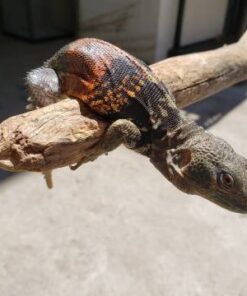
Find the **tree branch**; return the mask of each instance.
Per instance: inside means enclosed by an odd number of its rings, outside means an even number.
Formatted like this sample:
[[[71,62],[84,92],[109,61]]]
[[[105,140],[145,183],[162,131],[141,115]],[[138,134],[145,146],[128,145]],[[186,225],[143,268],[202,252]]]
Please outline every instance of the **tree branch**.
[[[166,84],[176,97],[177,105],[182,108],[201,100],[218,92],[232,85],[247,79],[247,31],[238,42],[234,44],[222,47],[218,49],[209,51],[173,57],[157,63],[151,66],[152,69],[161,80]]]
[[[102,138],[107,127],[107,123],[100,120],[78,101],[74,99],[67,99],[58,103],[33,111],[9,118],[0,125],[0,167],[6,170],[15,171],[25,170],[46,172],[47,177],[49,171],[53,169],[65,166],[78,162],[83,156],[85,160],[101,155],[96,149],[96,145]],[[153,65],[151,67],[156,74],[167,86],[174,94],[177,101],[177,105],[181,108],[202,99],[234,84],[247,79],[247,32],[237,44],[235,44],[210,51],[187,55],[170,58]]]

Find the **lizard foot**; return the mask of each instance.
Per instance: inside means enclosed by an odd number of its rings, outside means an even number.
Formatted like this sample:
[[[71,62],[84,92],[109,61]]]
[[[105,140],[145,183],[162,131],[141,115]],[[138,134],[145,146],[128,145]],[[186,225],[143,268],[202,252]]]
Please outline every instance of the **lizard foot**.
[[[134,123],[129,120],[125,119],[119,119],[112,123],[107,130],[105,135],[101,142],[99,143],[102,152],[103,150],[105,154],[117,148],[120,144],[124,144],[127,148],[132,149],[133,149],[137,146],[139,141],[140,141],[142,136],[141,132]]]
[[[101,155],[104,154],[108,155],[108,151],[109,152],[117,148],[121,144],[126,144],[124,145],[133,150],[141,139],[141,131],[137,128],[135,124],[128,120],[123,119],[119,119],[112,123],[107,130],[102,140],[94,146],[94,151],[91,155],[87,156],[83,156],[78,162],[70,166],[70,170],[75,170],[85,163],[91,161],[93,161]]]

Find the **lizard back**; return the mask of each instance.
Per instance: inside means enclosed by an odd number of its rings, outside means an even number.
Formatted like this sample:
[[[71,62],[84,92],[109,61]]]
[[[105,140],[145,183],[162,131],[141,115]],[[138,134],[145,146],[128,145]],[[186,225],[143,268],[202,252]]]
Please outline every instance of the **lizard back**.
[[[60,50],[50,59],[44,65],[53,68],[59,76],[62,93],[82,100],[87,105],[98,114],[112,120],[123,118],[131,120],[142,130],[157,129],[160,125],[168,126],[171,121],[176,124],[178,117],[175,101],[164,85],[155,76],[149,67],[126,52],[111,44],[98,39],[84,38],[71,43]]]

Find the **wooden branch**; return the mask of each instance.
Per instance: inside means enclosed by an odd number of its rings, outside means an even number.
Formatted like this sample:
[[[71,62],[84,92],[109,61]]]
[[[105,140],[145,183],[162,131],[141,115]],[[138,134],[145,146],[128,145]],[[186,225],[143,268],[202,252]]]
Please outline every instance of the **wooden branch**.
[[[232,85],[242,81],[247,80],[247,31],[238,42],[234,44],[222,47],[218,49],[204,52],[197,53],[174,57],[168,59],[157,63],[151,66],[152,69],[161,80],[166,84],[176,97],[177,105],[181,108],[187,106],[214,94]]]
[[[58,103],[39,109],[9,118],[0,125],[0,168],[11,171],[20,171],[24,170],[33,171],[40,171],[44,172],[52,169],[69,165],[78,162],[83,156],[87,157],[91,156],[94,152],[93,146],[101,139],[107,124],[93,117],[86,107],[76,100],[67,99]]]
[[[103,122],[90,113],[87,108],[83,107],[81,103],[74,99],[67,99],[58,103],[33,111],[9,118],[0,125],[0,167],[6,170],[15,171],[25,170],[46,172],[48,183],[50,182],[49,170],[69,165],[78,162],[83,156],[86,160],[94,158],[105,152],[103,151],[99,152],[96,148],[98,143],[102,138],[107,127],[107,123]],[[215,50],[171,58],[151,66],[153,70],[157,75],[171,90],[175,94],[178,106],[182,107],[186,106],[223,89],[237,82],[247,79],[247,33],[246,33],[238,43]]]

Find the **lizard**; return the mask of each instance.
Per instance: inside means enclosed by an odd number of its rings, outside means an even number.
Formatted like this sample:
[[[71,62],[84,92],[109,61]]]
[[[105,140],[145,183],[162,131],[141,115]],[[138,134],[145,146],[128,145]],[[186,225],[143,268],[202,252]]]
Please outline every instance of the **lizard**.
[[[73,97],[79,99],[89,107],[89,109],[112,123],[107,130],[104,140],[101,144],[101,150],[110,151],[114,149],[123,142],[129,148],[134,149],[143,154],[148,154],[150,149],[151,139],[150,128],[158,134],[162,130],[162,126],[177,126],[179,119],[176,107],[175,100],[169,92],[165,85],[154,76],[150,68],[144,63],[117,47],[105,41],[91,38],[84,38],[68,44],[57,52],[39,68],[35,69],[28,73],[26,79],[31,103],[31,108],[36,107],[41,107],[67,97]],[[170,119],[166,123],[167,113],[168,109],[173,114],[174,123]],[[82,157],[82,161],[71,168],[75,169],[80,166],[84,161]],[[165,95],[169,99],[165,99]]]
[[[237,154],[227,142],[207,132],[192,121],[184,117],[182,112],[177,108],[175,98],[162,82],[158,79],[146,64],[123,50],[107,42],[92,38],[85,38],[74,41],[58,51],[39,68],[33,70],[28,73],[26,79],[30,95],[32,106],[39,107],[45,104],[58,101],[68,96],[81,100],[93,112],[107,120],[110,124],[102,141],[98,144],[99,152],[106,151],[111,151],[123,143],[128,147],[150,158],[151,163],[171,182],[178,188],[186,193],[199,195],[218,204],[223,207],[236,212],[247,212],[247,162],[245,158]],[[75,169],[88,160],[83,158],[80,162],[71,168]]]

